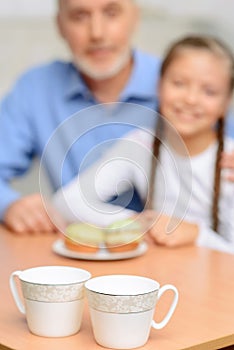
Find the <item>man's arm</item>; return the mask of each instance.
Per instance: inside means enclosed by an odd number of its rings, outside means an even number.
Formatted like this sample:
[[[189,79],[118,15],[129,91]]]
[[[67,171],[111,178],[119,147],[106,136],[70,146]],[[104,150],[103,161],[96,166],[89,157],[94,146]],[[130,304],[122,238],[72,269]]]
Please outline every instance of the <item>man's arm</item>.
[[[29,233],[44,232],[53,232],[57,231],[56,225],[53,221],[54,217],[47,207],[46,207],[40,194],[36,192],[36,194],[29,195],[21,198],[13,202],[6,210],[3,217],[3,221],[9,229],[16,233],[24,233],[31,232]]]
[[[28,81],[25,82],[24,79],[20,79],[16,84],[14,88],[8,96],[1,102],[0,109],[0,201],[0,220],[12,230],[18,232],[54,231],[55,228],[48,215],[45,209],[39,194],[23,197],[17,192],[11,188],[10,183],[13,178],[23,175],[28,169],[30,165],[35,152],[35,136],[33,132],[32,122],[30,118],[32,112],[33,116],[33,109],[30,105],[30,85]]]
[[[32,156],[32,152],[30,138],[30,132],[26,117],[26,107],[22,97],[23,89],[20,95],[21,84],[16,84],[15,88],[12,91],[1,103],[0,108],[0,194],[1,192],[0,201],[0,219],[2,222],[6,210],[10,205],[20,198],[20,194],[18,193],[10,187],[10,183],[13,178],[22,175],[28,168],[30,164]]]

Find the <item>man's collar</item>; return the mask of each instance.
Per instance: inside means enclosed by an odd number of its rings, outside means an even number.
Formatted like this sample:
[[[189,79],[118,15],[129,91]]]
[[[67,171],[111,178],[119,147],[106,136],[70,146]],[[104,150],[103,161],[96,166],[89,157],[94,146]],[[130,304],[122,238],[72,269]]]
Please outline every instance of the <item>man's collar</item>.
[[[120,96],[120,101],[127,101],[133,98],[141,100],[145,100],[154,99],[156,94],[156,82],[157,78],[156,65],[153,58],[137,50],[133,50],[133,67],[132,72],[128,81],[123,91]],[[67,85],[65,88],[65,95],[69,100],[80,95],[85,96],[92,96],[91,92],[85,83],[79,72],[72,62],[69,66],[69,78],[66,83]]]
[[[90,95],[90,92],[82,77],[80,73],[72,62],[71,64],[70,62],[67,82],[67,85],[65,89],[65,96],[69,99],[71,99],[80,95],[84,96],[88,94]]]
[[[154,62],[152,57],[145,54],[137,50],[133,50],[133,56],[134,62],[132,72],[128,82],[120,96],[120,101],[126,101],[132,98],[141,99],[143,100],[154,99],[156,95],[156,81],[158,77],[156,75],[156,60]],[[150,62],[147,61],[150,60]]]

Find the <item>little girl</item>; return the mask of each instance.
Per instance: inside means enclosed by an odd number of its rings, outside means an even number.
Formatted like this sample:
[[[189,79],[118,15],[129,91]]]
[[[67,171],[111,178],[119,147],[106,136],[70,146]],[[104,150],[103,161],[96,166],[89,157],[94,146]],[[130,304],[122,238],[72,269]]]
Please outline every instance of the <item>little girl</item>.
[[[131,181],[147,204],[143,216],[150,224],[149,233],[157,244],[173,247],[188,244],[196,244],[228,252],[234,253],[234,184],[227,180],[227,174],[221,173],[220,162],[223,151],[230,152],[234,150],[234,141],[223,136],[225,117],[230,103],[234,82],[234,63],[232,53],[219,41],[210,37],[197,37],[191,36],[178,41],[169,50],[162,63],[160,80],[158,90],[160,110],[155,137],[147,130],[133,130],[109,150],[104,158],[56,193],[53,198],[53,203],[69,222],[81,220],[104,226],[116,220],[136,215],[133,211],[105,202],[116,194],[115,187],[120,186],[123,192]]]

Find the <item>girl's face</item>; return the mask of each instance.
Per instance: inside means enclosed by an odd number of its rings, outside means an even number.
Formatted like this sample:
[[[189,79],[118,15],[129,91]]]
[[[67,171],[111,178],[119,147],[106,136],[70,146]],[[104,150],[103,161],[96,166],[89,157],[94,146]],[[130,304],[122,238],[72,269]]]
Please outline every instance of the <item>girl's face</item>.
[[[198,49],[186,48],[176,55],[167,68],[161,80],[159,87],[160,111],[162,115],[174,126],[182,138],[200,137],[202,135],[213,133],[213,127],[217,120],[226,113],[230,100],[230,73],[228,65],[225,60],[206,50],[202,49]]]

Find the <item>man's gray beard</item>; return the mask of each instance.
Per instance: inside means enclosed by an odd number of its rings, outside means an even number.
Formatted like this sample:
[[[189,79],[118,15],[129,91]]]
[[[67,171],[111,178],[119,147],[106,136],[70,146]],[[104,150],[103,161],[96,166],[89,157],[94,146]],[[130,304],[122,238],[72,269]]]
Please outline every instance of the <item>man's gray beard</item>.
[[[74,59],[74,63],[78,70],[85,75],[94,80],[103,80],[111,78],[115,76],[127,65],[130,60],[131,54],[131,50],[128,48],[109,69],[104,72],[99,72],[88,63],[81,59],[81,60],[75,57]]]

